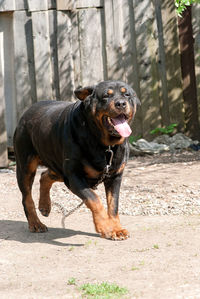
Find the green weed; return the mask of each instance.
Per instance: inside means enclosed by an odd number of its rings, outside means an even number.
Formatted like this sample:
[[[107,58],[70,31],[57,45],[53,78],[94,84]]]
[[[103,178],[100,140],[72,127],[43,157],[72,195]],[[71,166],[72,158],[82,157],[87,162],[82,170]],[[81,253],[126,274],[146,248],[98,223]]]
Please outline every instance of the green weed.
[[[100,284],[92,284],[88,283],[81,286],[80,289],[80,290],[84,291],[84,296],[88,296],[87,298],[103,299],[120,298],[121,295],[124,295],[128,293],[128,290],[125,288],[119,287],[118,285],[114,284],[110,284],[106,282],[104,282]]]
[[[150,134],[172,134],[177,126],[178,125],[174,123],[167,126],[159,128],[161,127],[154,128],[156,129],[150,131]]]
[[[69,285],[76,285],[76,280],[73,276],[71,279],[70,277],[67,283]]]

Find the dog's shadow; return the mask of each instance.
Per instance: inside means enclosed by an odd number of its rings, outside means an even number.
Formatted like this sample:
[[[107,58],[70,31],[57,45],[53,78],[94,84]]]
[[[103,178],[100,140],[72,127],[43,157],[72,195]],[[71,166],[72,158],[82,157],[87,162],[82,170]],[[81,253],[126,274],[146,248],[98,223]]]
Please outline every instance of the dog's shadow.
[[[45,243],[58,246],[84,246],[84,244],[65,243],[65,242],[56,241],[56,239],[68,238],[72,237],[76,235],[83,235],[91,237],[97,237],[98,239],[99,235],[98,234],[79,231],[69,229],[59,228],[48,228],[48,232],[44,233],[33,233],[29,232],[27,224],[27,222],[10,220],[0,220],[0,243],[2,240],[6,240],[17,241],[23,243]]]

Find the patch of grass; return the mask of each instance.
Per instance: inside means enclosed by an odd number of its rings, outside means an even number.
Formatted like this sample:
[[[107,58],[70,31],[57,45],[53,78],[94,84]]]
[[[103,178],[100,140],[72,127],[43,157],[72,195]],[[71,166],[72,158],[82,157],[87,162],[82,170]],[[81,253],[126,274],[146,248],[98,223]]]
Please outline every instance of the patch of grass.
[[[159,249],[159,245],[158,244],[154,244],[153,247],[153,249]]]
[[[88,283],[81,286],[80,289],[80,290],[84,291],[84,296],[88,296],[87,298],[103,299],[120,298],[121,295],[124,295],[128,293],[128,290],[125,288],[119,287],[118,285],[114,284],[110,284],[106,282],[104,282],[100,284],[92,284]],[[115,298],[114,296],[115,294]]]
[[[76,285],[76,279],[74,277],[70,277],[72,278],[69,278],[67,284],[70,285]]]

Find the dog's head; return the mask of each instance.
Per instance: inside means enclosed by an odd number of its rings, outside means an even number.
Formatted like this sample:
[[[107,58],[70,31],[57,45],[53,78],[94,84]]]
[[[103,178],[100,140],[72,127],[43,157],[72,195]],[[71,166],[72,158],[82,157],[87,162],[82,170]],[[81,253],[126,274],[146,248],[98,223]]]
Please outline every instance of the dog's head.
[[[101,140],[103,144],[107,146],[110,145],[119,144],[123,143],[125,137],[127,137],[131,134],[131,130],[130,125],[136,112],[137,104],[140,104],[140,102],[136,95],[134,91],[130,86],[123,82],[119,81],[104,81],[95,86],[91,86],[83,88],[77,88],[74,93],[78,99],[84,101],[85,108],[88,116],[87,117],[88,121],[93,121],[99,129],[101,133]]]

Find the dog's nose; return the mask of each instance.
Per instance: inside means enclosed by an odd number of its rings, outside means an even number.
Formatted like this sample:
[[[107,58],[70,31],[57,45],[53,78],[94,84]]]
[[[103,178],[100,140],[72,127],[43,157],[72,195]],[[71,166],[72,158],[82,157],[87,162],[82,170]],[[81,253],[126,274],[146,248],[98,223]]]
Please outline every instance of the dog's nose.
[[[125,109],[127,105],[127,102],[125,100],[121,99],[119,101],[118,99],[115,103],[115,107],[118,109]]]

